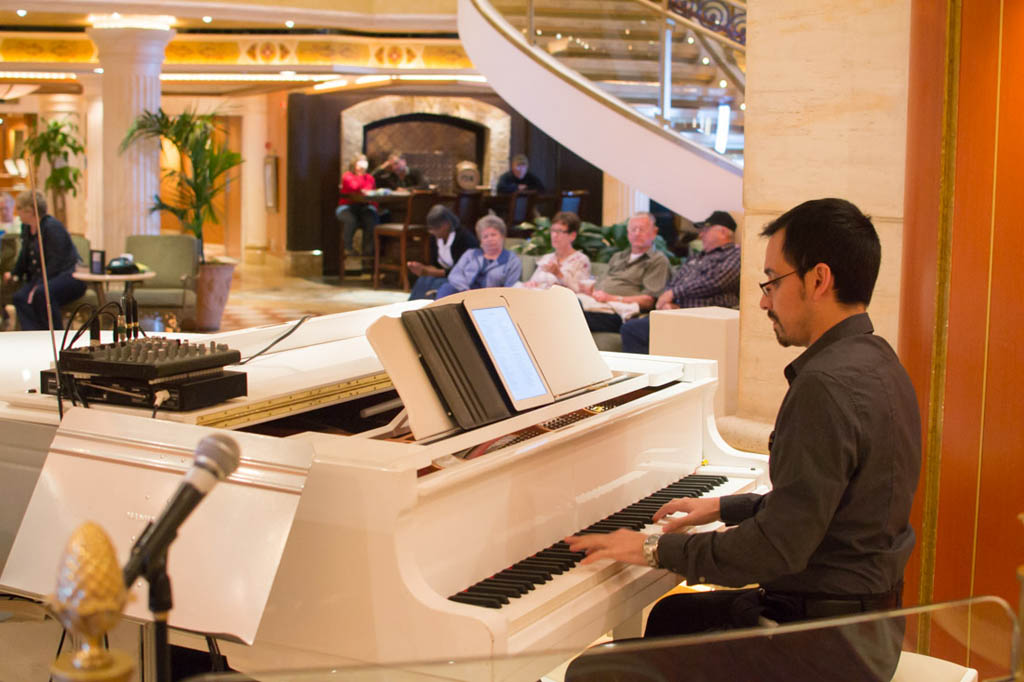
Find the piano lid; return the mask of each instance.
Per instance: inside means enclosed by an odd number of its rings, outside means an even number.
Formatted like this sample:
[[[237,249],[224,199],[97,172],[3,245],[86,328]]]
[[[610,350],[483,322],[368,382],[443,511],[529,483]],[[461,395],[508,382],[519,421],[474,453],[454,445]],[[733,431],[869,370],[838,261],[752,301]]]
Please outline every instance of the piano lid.
[[[60,555],[74,528],[88,519],[101,525],[111,537],[121,564],[148,521],[158,516],[192,465],[195,444],[213,429],[77,408],[68,411],[55,437],[0,580],[0,587],[40,596],[54,592]],[[176,628],[221,634],[250,644],[254,641],[314,454],[309,443],[234,432],[243,456],[237,472],[214,488],[184,522],[168,554],[168,568],[174,590],[174,604],[169,623]],[[125,607],[126,616],[149,621],[145,583],[141,579],[131,588],[135,598]]]

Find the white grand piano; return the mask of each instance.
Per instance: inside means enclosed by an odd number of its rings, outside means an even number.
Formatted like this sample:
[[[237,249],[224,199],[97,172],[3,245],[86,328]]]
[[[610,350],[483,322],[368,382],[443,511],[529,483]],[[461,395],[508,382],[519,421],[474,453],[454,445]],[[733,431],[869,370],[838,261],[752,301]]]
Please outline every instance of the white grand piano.
[[[616,380],[480,428],[419,440],[402,430],[401,403],[365,334],[375,319],[419,306],[418,302],[313,318],[260,357],[237,369],[248,373],[249,396],[191,413],[161,412],[100,405],[70,408],[58,425],[54,398],[25,391],[38,385],[38,372],[49,365],[49,335],[24,333],[0,335],[0,430],[0,496],[7,500],[0,521],[0,590],[35,597],[54,591],[58,558],[71,531],[88,518],[108,530],[122,561],[147,520],[157,515],[188,469],[195,444],[210,431],[230,429],[242,448],[242,464],[229,480],[216,487],[183,526],[168,555],[175,605],[169,620],[181,642],[195,633],[214,633],[233,667],[246,672],[293,667],[490,657],[578,649],[628,620],[680,580],[666,571],[606,562],[564,570],[497,604],[460,603],[449,598],[495,575],[522,577],[515,564],[692,473],[723,477],[723,482],[699,494],[717,495],[762,489],[767,485],[767,457],[737,451],[720,439],[712,413],[717,369],[712,361],[602,353]],[[287,324],[206,336],[252,356],[293,325]],[[479,677],[535,679],[546,670],[522,666],[481,673]],[[128,618],[146,621],[145,587],[136,584]],[[487,584],[468,594],[494,596]]]

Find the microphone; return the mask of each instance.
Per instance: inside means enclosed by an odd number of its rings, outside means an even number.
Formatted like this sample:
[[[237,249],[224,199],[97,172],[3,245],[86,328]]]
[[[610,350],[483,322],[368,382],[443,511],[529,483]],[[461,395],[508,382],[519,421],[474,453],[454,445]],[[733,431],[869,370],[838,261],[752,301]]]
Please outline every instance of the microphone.
[[[177,535],[177,530],[193,510],[218,481],[230,475],[238,467],[240,456],[239,448],[234,439],[222,434],[215,434],[203,438],[196,447],[194,464],[161,514],[155,521],[149,523],[133,547],[123,571],[124,584],[130,588],[134,581],[146,572],[147,564],[163,555]]]

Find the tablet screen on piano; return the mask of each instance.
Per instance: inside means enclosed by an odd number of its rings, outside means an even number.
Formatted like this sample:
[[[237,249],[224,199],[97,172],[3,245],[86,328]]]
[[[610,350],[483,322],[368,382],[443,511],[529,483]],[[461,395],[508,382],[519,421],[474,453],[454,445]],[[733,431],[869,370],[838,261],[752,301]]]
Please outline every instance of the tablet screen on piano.
[[[498,373],[515,409],[520,410],[552,402],[553,398],[541,376],[536,363],[511,317],[507,308],[503,306],[477,308],[468,309],[481,339]]]

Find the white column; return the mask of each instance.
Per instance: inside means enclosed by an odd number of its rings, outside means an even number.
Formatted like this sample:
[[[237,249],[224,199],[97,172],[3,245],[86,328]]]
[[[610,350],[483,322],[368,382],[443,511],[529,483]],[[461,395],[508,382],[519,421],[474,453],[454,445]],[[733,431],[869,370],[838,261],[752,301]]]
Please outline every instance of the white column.
[[[85,139],[80,111],[81,100],[80,96],[69,94],[50,94],[39,96],[40,129],[51,121],[67,120],[78,128],[77,138]],[[80,183],[78,196],[73,196],[70,192],[65,195],[66,213],[65,220],[68,230],[75,233],[85,233],[83,182]],[[44,157],[37,172],[38,189],[44,190],[44,184],[51,170]],[[84,155],[71,158],[71,164],[83,170],[85,163]],[[46,191],[50,214],[54,214],[55,204],[53,194]]]
[[[246,263],[260,264],[264,262],[268,248],[267,227],[267,212],[264,193],[263,160],[266,154],[267,134],[267,97],[262,95],[243,98],[242,143],[241,153],[244,162],[241,168],[243,258]]]
[[[85,110],[85,123],[83,131],[87,162],[85,174],[85,233],[94,247],[98,249],[103,242],[103,122],[102,78],[99,74],[82,74],[77,77],[82,86]]]
[[[153,140],[136,143],[123,153],[119,149],[121,142],[134,119],[145,110],[154,111],[160,107],[160,73],[166,44],[174,34],[174,30],[124,28],[104,29],[93,28],[86,31],[97,47],[100,64],[103,69],[103,226],[102,245],[107,251],[108,258],[124,251],[126,237],[135,234],[159,234],[159,216],[150,213],[154,195],[159,192],[159,141]]]

